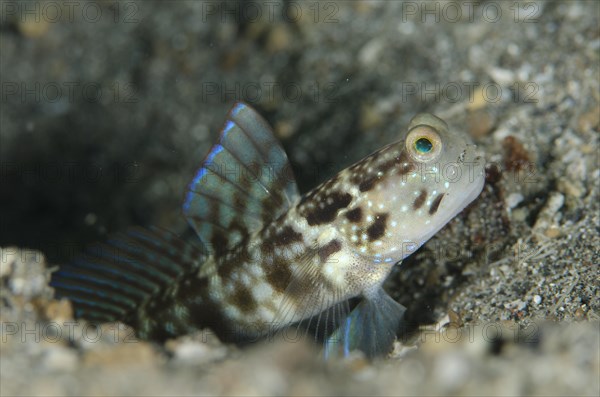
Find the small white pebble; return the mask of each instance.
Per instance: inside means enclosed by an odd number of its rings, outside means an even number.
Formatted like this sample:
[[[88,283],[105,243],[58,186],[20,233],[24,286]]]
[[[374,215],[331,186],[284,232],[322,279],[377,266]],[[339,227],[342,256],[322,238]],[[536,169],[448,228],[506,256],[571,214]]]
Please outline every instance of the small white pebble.
[[[534,295],[533,300],[534,303],[539,305],[542,301],[542,299],[540,295]]]
[[[467,382],[471,376],[473,368],[465,355],[458,352],[451,352],[442,356],[435,362],[433,373],[434,379],[438,380],[439,384],[450,389],[457,389]]]
[[[176,348],[175,352],[175,356],[176,360],[187,363],[202,363],[207,361],[210,356],[210,348],[204,344],[195,342],[183,342]]]
[[[75,370],[77,368],[79,361],[76,351],[60,346],[56,346],[54,347],[50,347],[46,349],[45,354],[42,359],[42,361],[45,367],[52,371],[61,372],[67,372]]]
[[[524,197],[522,194],[518,193],[511,193],[506,199],[506,205],[511,209],[516,207],[517,205],[523,201]]]

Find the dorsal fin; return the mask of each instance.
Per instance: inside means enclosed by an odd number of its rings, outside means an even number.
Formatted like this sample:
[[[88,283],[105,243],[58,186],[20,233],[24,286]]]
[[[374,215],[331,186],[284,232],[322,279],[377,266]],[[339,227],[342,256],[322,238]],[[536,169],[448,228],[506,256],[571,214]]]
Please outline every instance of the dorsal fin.
[[[234,247],[251,233],[261,229],[264,224],[282,215],[299,196],[296,183],[285,152],[275,137],[269,125],[253,108],[238,101],[228,113],[227,120],[221,132],[219,142],[213,146],[189,186],[183,209],[184,215],[210,251],[218,256]]]

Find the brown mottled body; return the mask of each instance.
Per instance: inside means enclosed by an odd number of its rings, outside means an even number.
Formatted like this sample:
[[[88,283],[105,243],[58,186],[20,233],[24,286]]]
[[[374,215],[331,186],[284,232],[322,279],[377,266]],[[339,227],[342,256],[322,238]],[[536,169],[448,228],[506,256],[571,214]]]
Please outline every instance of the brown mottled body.
[[[450,132],[445,122],[431,114],[416,115],[399,141],[386,146],[341,172],[304,195],[300,196],[285,154],[265,120],[247,105],[237,102],[230,111],[218,143],[214,145],[190,184],[183,207],[183,214],[206,247],[204,253],[170,233],[154,228],[147,231],[134,230],[109,242],[110,247],[123,251],[117,254],[98,252],[56,273],[53,283],[59,294],[75,301],[78,315],[103,321],[121,320],[133,325],[142,338],[163,339],[209,327],[223,339],[241,342],[252,340],[292,324],[316,318],[316,327],[333,327],[318,331],[329,340],[342,338],[342,350],[360,349],[370,356],[382,355],[389,350],[405,309],[386,294],[381,286],[393,266],[417,249],[479,194],[484,182],[483,161],[463,135]],[[362,297],[352,311],[348,312],[348,299]]]
[[[239,333],[233,338],[239,340],[264,334],[284,326],[316,315],[338,303],[353,297],[374,294],[395,264],[422,244],[428,237],[413,231],[415,222],[434,224],[426,229],[426,234],[432,234],[444,224],[435,217],[447,194],[460,195],[457,184],[450,185],[434,178],[439,177],[439,162],[432,165],[417,161],[406,149],[406,142],[402,140],[381,149],[339,173],[292,203],[288,211],[249,237],[247,242],[217,258],[210,258],[201,271],[201,277],[207,279],[207,288],[197,292],[204,296],[203,304],[209,303],[224,317],[225,328],[234,329]],[[465,151],[456,151],[455,164],[464,163]],[[440,120],[429,116],[442,132],[445,127]],[[445,221],[455,214],[456,208],[451,215],[442,217]]]

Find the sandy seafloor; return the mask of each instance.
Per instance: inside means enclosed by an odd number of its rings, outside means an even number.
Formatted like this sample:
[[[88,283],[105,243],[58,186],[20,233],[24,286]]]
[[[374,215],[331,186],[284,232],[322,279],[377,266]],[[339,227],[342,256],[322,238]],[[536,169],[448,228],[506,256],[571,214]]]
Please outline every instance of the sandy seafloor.
[[[284,3],[250,2],[248,7],[211,1],[107,1],[2,2],[0,11],[1,119],[0,267],[1,295],[0,391],[2,395],[135,395],[228,394],[541,395],[598,395],[600,391],[600,292],[599,138],[600,54],[599,3],[592,1],[518,2],[485,1],[481,3],[373,1]],[[47,273],[87,245],[130,225],[160,225],[182,233],[186,226],[179,212],[184,189],[215,139],[229,106],[238,98],[250,102],[271,122],[286,148],[303,192],[396,137],[416,112],[431,111],[471,137],[487,153],[487,182],[480,197],[392,274],[385,289],[408,309],[407,318],[421,330],[403,337],[389,358],[369,364],[358,354],[344,361],[323,362],[317,351],[307,344],[268,341],[243,349],[223,344],[206,331],[158,345],[132,340],[127,330],[106,324],[100,337],[82,323],[72,326],[69,303],[53,301]]]

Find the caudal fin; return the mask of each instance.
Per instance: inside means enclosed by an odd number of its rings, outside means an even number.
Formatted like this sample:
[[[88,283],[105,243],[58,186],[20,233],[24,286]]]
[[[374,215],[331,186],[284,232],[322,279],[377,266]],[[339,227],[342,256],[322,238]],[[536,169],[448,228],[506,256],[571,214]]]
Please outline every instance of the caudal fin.
[[[326,358],[343,355],[347,356],[352,350],[361,350],[367,357],[372,358],[385,355],[390,352],[406,310],[406,308],[395,301],[381,289],[380,289],[375,297],[363,299],[352,311],[340,327],[326,340],[324,349]]]
[[[136,228],[117,234],[104,243],[91,246],[86,252],[69,263],[62,266],[52,276],[50,285],[54,288],[56,297],[69,299],[73,303],[76,317],[96,322],[122,321],[135,327],[139,326],[140,319],[148,318],[157,302],[163,301],[176,291],[184,277],[197,272],[205,257],[203,250],[180,239],[177,235],[156,227],[152,227],[148,229]]]

